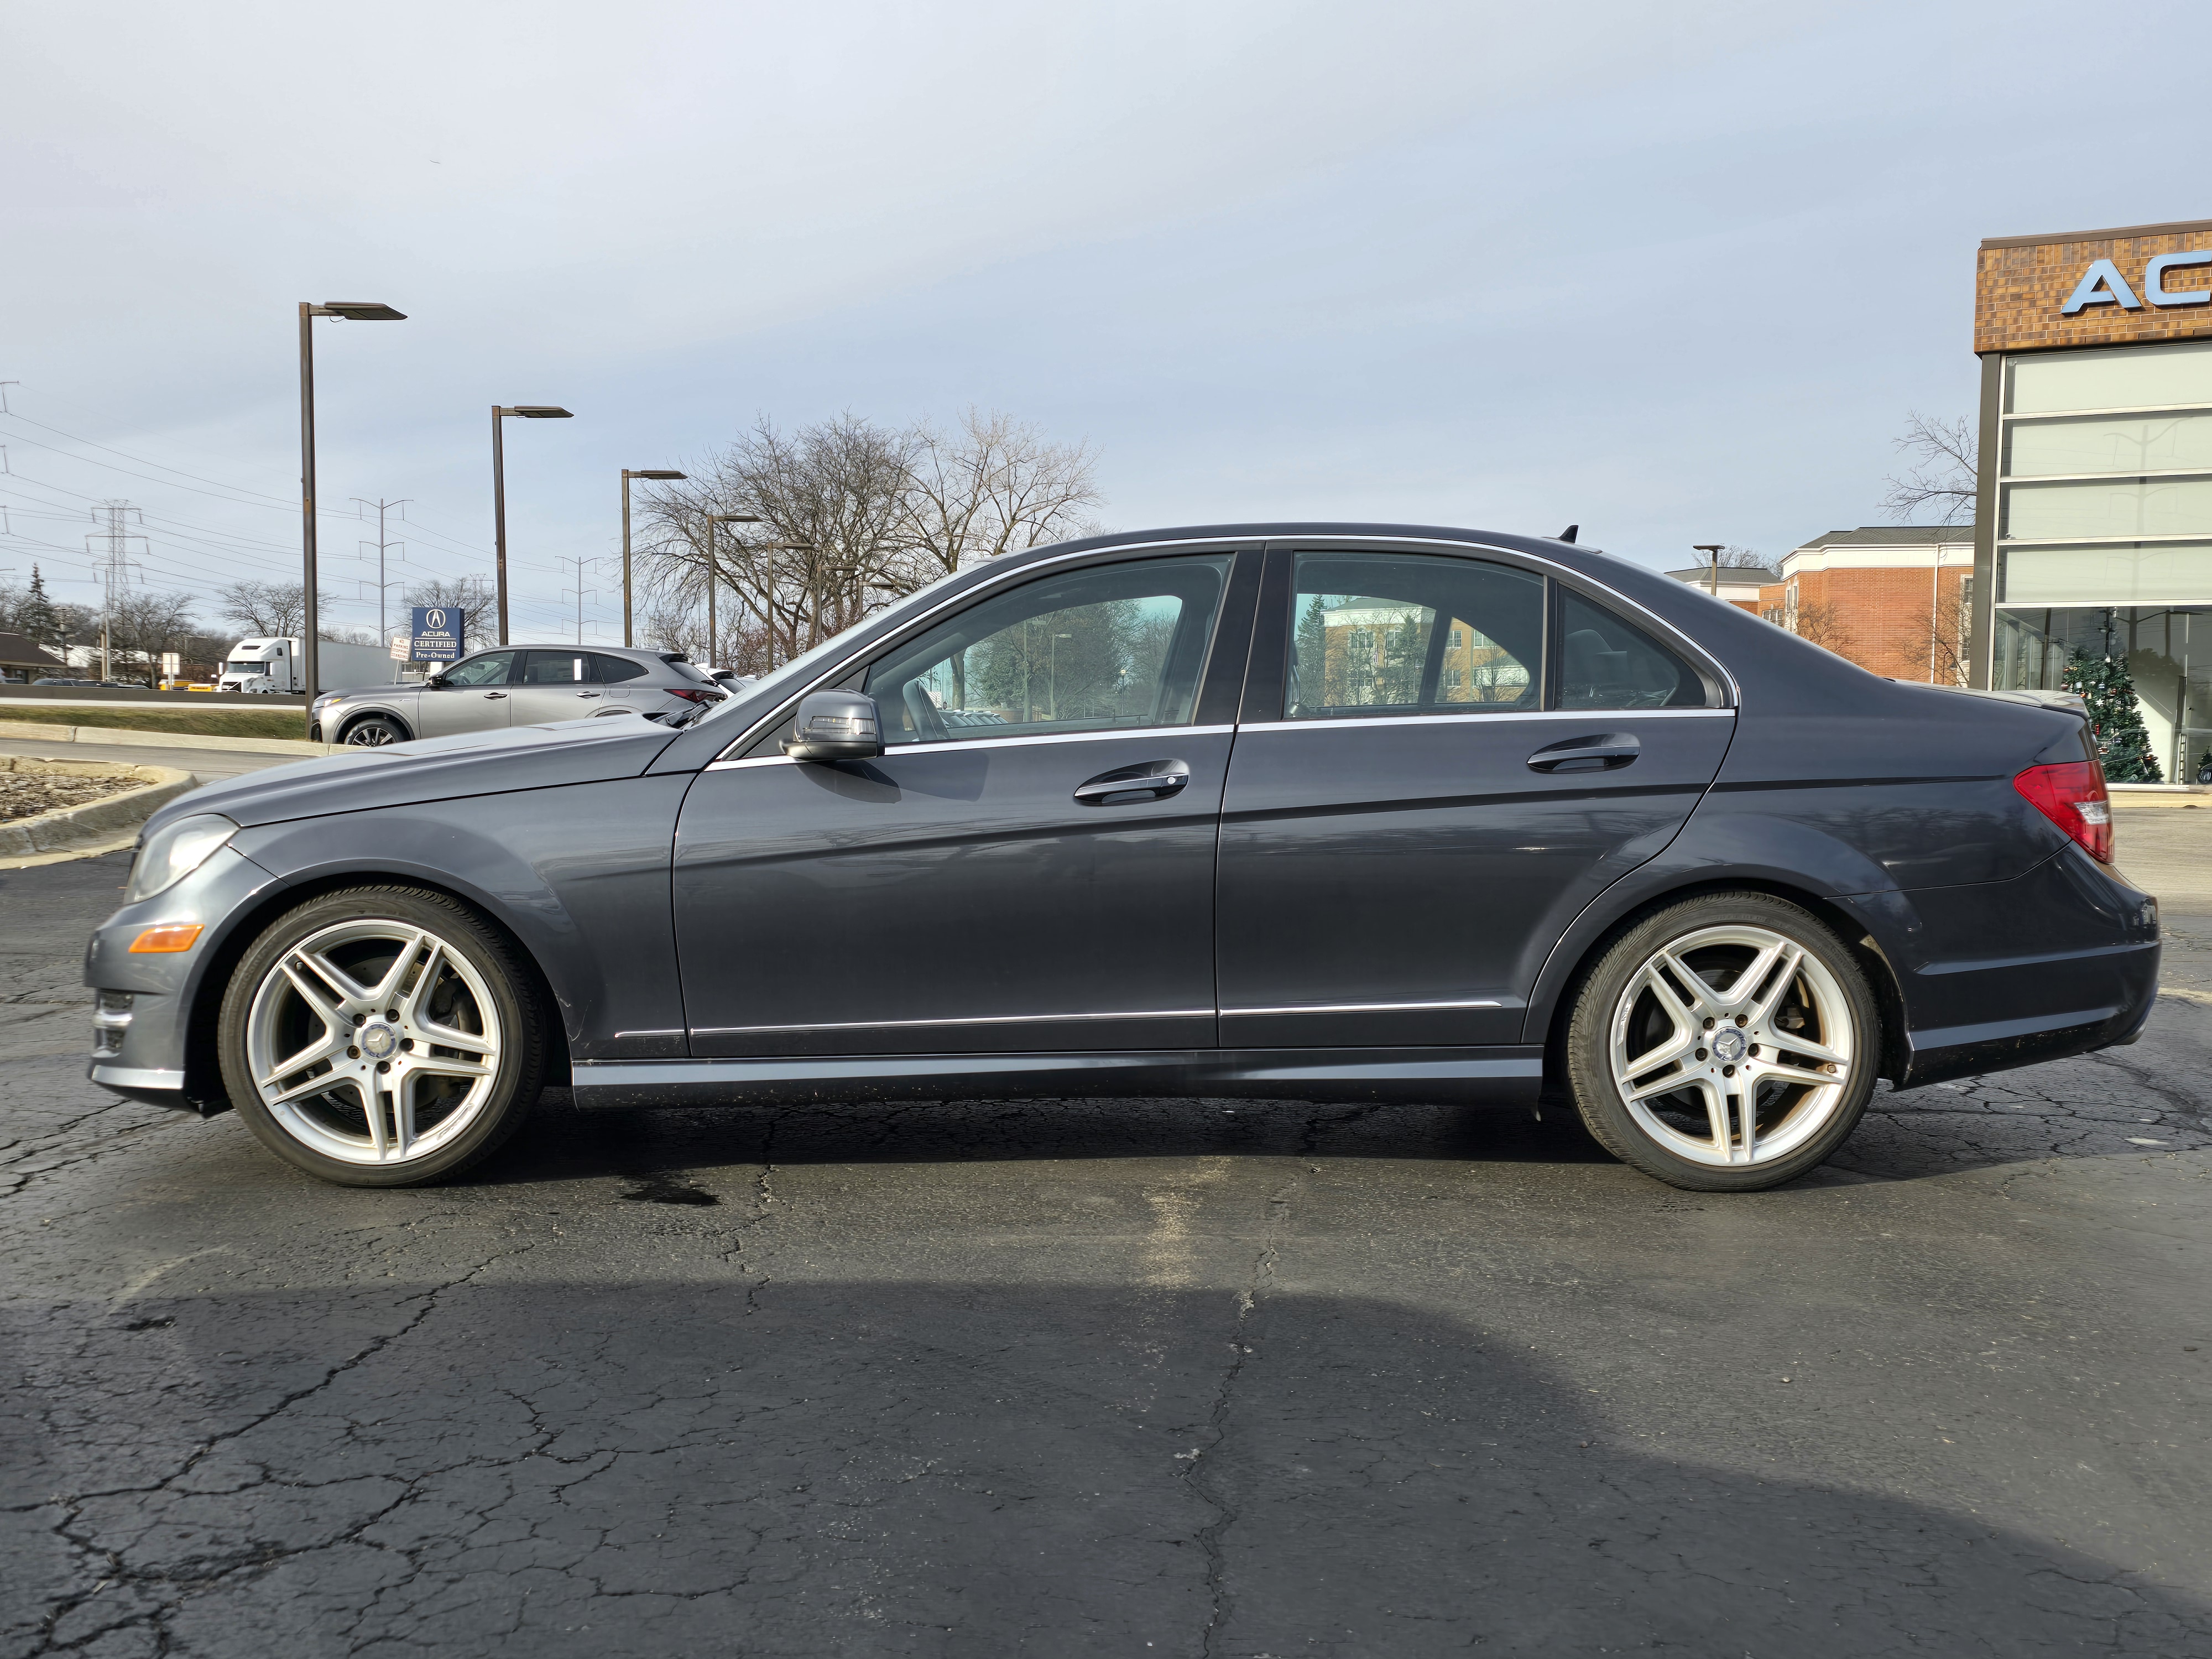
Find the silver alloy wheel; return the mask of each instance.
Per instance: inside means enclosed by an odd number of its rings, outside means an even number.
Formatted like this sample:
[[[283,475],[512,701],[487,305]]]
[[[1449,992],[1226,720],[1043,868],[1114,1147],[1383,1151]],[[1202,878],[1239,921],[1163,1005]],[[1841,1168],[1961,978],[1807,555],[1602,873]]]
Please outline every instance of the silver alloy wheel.
[[[374,720],[359,722],[346,732],[343,739],[345,744],[354,746],[384,746],[401,741],[397,732],[388,722]]]
[[[493,1096],[503,1041],[496,1003],[483,975],[456,948],[432,932],[397,920],[361,919],[322,928],[285,951],[257,988],[247,1015],[245,1055],[261,1102],[275,1121],[303,1146],[343,1163],[390,1166],[421,1159],[453,1141],[484,1112]]]
[[[1841,1107],[1852,1078],[1858,1042],[1849,1002],[1834,973],[1802,944],[1763,927],[1730,924],[1698,929],[1661,947],[1631,976],[1616,1005],[1611,1025],[1610,1055],[1613,1084],[1636,1124],[1664,1149],[1694,1163],[1719,1167],[1758,1165],[1785,1158],[1820,1131]]]

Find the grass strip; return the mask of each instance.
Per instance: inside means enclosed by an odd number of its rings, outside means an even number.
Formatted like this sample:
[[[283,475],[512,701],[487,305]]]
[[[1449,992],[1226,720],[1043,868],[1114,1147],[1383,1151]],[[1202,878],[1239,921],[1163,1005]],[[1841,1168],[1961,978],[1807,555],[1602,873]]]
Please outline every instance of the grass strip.
[[[302,739],[307,736],[304,711],[295,709],[283,712],[231,708],[198,710],[122,708],[94,706],[11,708],[6,702],[0,700],[0,721],[15,720],[43,725],[84,726],[196,735]]]

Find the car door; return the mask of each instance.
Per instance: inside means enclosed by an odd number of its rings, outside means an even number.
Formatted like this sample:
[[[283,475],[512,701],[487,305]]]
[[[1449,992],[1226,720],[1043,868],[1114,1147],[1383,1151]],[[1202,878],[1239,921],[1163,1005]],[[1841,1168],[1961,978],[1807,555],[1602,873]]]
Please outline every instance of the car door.
[[[1219,876],[1219,986],[1223,1046],[1500,1045],[1522,1042],[1526,999],[1548,951],[1583,904],[1672,840],[1717,771],[1734,726],[1717,683],[1648,630],[1558,580],[1499,559],[1324,548],[1273,549],[1253,664],[1224,800]]]
[[[583,649],[538,649],[524,653],[510,690],[510,719],[516,726],[586,718],[604,706],[604,689],[596,683],[595,657]]]
[[[417,705],[420,737],[440,737],[507,726],[510,723],[510,674],[518,652],[500,649],[464,659],[445,673],[425,684]]]
[[[1256,550],[1080,564],[999,587],[877,656],[859,685],[878,702],[886,750],[873,762],[796,763],[777,752],[787,720],[745,757],[714,763],[688,793],[678,824],[673,896],[691,1052],[702,1055],[1190,1048],[1213,1043],[1213,872],[1218,810],[1258,575]]]

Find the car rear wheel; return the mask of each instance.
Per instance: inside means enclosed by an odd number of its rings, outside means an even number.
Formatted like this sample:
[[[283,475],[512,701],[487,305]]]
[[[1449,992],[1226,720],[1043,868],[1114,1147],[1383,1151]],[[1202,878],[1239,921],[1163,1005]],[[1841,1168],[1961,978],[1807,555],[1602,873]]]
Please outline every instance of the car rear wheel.
[[[356,746],[382,746],[408,740],[407,733],[393,720],[381,716],[374,716],[355,722],[347,727],[341,738],[342,744]]]
[[[449,1176],[489,1155],[520,1127],[542,1086],[544,1041],[532,979],[511,945],[447,896],[405,887],[362,887],[325,895],[298,907],[271,925],[246,952],[228,984],[218,1018],[222,1073],[229,1098],[253,1133],[280,1157],[323,1180],[351,1186],[402,1187]]]
[[[1607,951],[1585,980],[1570,1019],[1568,1071],[1579,1115],[1595,1138],[1624,1162],[1675,1187],[1709,1191],[1752,1191],[1784,1183],[1820,1164],[1851,1134],[1871,1095],[1880,1050],[1879,1012],[1865,977],[1840,939],[1808,910],[1764,893],[1705,896],[1662,910],[1632,928]]]

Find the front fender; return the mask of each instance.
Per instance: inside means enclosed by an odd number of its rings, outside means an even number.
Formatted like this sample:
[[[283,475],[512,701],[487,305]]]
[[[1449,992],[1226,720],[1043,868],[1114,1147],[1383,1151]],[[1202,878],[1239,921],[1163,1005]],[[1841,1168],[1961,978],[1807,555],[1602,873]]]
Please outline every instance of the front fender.
[[[406,880],[442,889],[470,902],[512,934],[540,970],[558,1008],[573,1060],[680,1057],[686,1052],[668,884],[676,814],[688,775],[577,785],[295,820],[242,830],[231,845],[292,888],[325,889],[352,881]]]

